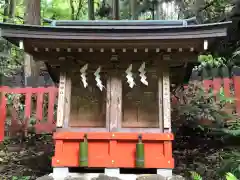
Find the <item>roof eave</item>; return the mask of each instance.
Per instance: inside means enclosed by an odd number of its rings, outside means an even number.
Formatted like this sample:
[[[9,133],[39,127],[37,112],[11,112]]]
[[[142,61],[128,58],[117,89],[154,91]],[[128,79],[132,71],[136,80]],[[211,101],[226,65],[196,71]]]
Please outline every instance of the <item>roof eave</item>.
[[[94,40],[99,41],[103,40],[116,41],[126,40],[130,41],[145,40],[167,40],[208,39],[221,37],[225,37],[227,34],[227,27],[232,22],[228,21],[228,22],[217,23],[201,25],[181,26],[168,27],[156,26],[125,26],[91,26],[69,27],[36,26],[28,25],[20,25],[0,23],[1,33],[1,37],[8,39],[12,43],[17,45],[19,40],[32,39],[46,39],[73,40]]]

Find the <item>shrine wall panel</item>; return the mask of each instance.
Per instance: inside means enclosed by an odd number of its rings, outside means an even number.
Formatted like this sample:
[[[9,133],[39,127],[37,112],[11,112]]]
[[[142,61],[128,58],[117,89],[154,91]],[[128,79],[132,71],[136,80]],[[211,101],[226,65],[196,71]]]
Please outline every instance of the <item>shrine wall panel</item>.
[[[130,88],[128,84],[124,78],[122,82],[123,82],[122,107],[123,112],[122,119],[122,128],[158,128],[159,126],[159,111],[158,88],[158,77],[155,72],[149,72],[147,73],[146,73],[148,84],[148,86],[144,85],[140,80],[140,76],[135,78],[134,79],[136,85],[132,88]]]
[[[88,86],[85,88],[82,84],[80,77],[78,78],[72,78],[73,83],[72,87],[71,98],[71,111],[68,125],[71,127],[106,127],[106,90],[100,91],[100,89],[96,86],[95,77],[90,75],[88,75]],[[106,84],[106,80],[103,80],[104,85]]]

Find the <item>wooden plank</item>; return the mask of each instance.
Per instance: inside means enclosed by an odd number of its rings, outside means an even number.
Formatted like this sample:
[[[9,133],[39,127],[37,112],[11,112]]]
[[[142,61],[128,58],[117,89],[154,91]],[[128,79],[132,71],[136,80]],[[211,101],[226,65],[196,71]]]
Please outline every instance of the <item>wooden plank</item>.
[[[128,84],[125,79],[125,78],[121,80],[124,82],[123,86],[122,101],[123,107],[122,112],[123,110],[123,115],[121,127],[125,129],[127,128],[131,132],[130,128],[134,129],[138,128],[140,132],[143,128],[159,128],[159,116],[158,111],[159,113],[158,102],[158,78],[157,69],[156,67],[151,71],[150,72],[148,67],[146,74],[148,85],[148,86],[145,85],[140,81],[141,77],[140,78],[138,77],[134,78],[136,85],[134,88],[130,88]],[[140,65],[142,64],[138,63],[138,67],[142,66]],[[123,130],[122,128],[121,131]]]
[[[36,93],[42,93],[49,92],[49,88],[42,87],[34,88],[30,87],[18,88],[13,88],[6,86],[1,86],[0,88],[0,92],[12,93],[21,94],[27,93],[30,92],[33,94]],[[56,92],[58,91],[58,88],[57,87],[53,87]]]
[[[235,93],[235,97],[236,111],[239,116],[240,114],[240,76],[235,75],[234,77],[233,75],[234,89]]]
[[[107,84],[106,89],[107,89],[106,100],[106,127],[109,132],[110,128],[109,130],[110,121],[110,114],[111,108],[110,110],[111,104],[111,80],[110,76],[107,80]]]
[[[63,71],[60,75],[59,87],[58,100],[57,117],[57,121],[56,125],[57,127],[61,127],[63,126],[64,118],[64,113],[65,103],[65,99],[66,83],[66,73],[63,73]]]
[[[164,129],[167,131],[171,131],[171,115],[170,98],[170,85],[169,72],[169,68],[167,64],[164,66],[163,73],[163,109]]]
[[[41,92],[37,94],[37,103],[36,114],[36,118],[39,123],[43,118],[43,95],[45,95]]]
[[[78,53],[78,46],[72,47],[73,51],[72,50],[71,55],[74,59],[69,59],[68,63],[70,62],[69,66],[74,67],[70,64],[76,64],[75,60],[80,63],[91,59],[91,68],[95,69],[100,64],[109,66],[107,69],[111,68],[111,64],[107,61],[106,62],[106,58],[112,55],[111,49],[105,46],[105,44],[101,45],[98,47],[92,48],[94,53],[89,52],[89,44],[87,44],[86,47],[82,47],[82,52]],[[156,47],[148,47],[148,53],[145,52],[145,46],[144,43],[141,47],[137,48],[137,53],[134,53],[134,49],[131,47],[127,48],[128,47],[122,48],[122,46],[116,47],[116,51],[118,54],[118,58],[121,62],[121,66],[126,63],[126,67],[129,65],[127,60],[132,58],[137,59],[143,59],[156,60],[161,61],[157,55]],[[57,48],[51,48],[49,52],[44,52],[44,44],[38,44],[34,45],[39,48],[39,52],[33,52],[39,59],[47,56],[49,64],[58,65],[65,63],[58,60],[59,56],[65,57],[69,54],[66,50],[65,44],[58,43],[62,51],[57,52]],[[187,62],[196,62],[196,56],[197,58],[196,52],[190,52],[189,47],[185,49],[183,48],[183,52],[179,52],[173,49],[171,53],[166,52],[167,49],[162,48],[159,50],[164,53],[163,58],[167,57],[171,59],[169,61],[173,62],[173,66],[175,64]],[[149,58],[149,54],[153,54],[157,56],[150,56]],[[101,52],[102,47],[105,47],[103,52]],[[125,48],[127,52],[122,52]],[[171,45],[167,45],[168,48]],[[81,59],[78,59],[80,55]],[[76,65],[74,69],[77,69]],[[102,71],[106,71],[103,68]],[[97,44],[91,44],[96,45]],[[138,63],[140,62],[135,62]]]
[[[163,132],[163,118],[164,120],[163,115],[163,77],[162,68],[160,68],[160,72],[158,74],[158,107],[159,109],[158,114],[159,126],[160,132]]]
[[[31,104],[32,92],[30,91],[26,93],[25,100],[25,118],[29,120],[31,115]]]
[[[121,128],[120,132],[125,132],[130,133],[128,132],[134,133],[132,132],[140,133],[138,132],[153,133],[157,133],[161,132],[160,129],[161,128],[151,128],[147,127],[149,128]]]
[[[55,87],[49,87],[48,100],[48,123],[54,123],[54,107],[55,103],[56,95]]]
[[[6,103],[5,92],[1,92],[0,95],[0,112],[1,110],[0,119],[0,142],[4,140],[5,127],[6,113]]]
[[[73,85],[71,95],[71,113],[70,118],[68,124],[69,127],[89,127],[87,128],[94,127],[106,127],[106,104],[105,106],[106,100],[105,102],[106,96],[106,90],[102,91],[101,91],[94,85],[96,81],[89,81],[90,77],[88,75],[88,81],[89,85],[86,89],[79,83],[82,87],[78,87]]]
[[[110,118],[109,127],[110,131],[117,131],[119,127],[120,129],[120,125],[122,118],[122,83],[121,78],[120,78],[116,76],[112,76],[111,80],[110,100]]]
[[[64,127],[68,126],[69,121],[70,117],[71,103],[71,85],[72,87],[71,78],[68,76],[67,75],[66,82],[66,87],[65,91],[66,89],[65,96],[65,105],[64,112],[65,110],[64,123]]]
[[[231,80],[228,76],[227,78],[223,78],[223,85],[224,91],[224,95],[229,98],[230,96],[231,98],[231,88],[230,90],[231,84]]]
[[[214,78],[213,79],[213,89],[214,95],[217,95],[219,93],[222,86],[222,78],[218,77]]]
[[[105,128],[93,127],[66,127],[68,128],[62,127],[64,128],[59,128],[58,127],[57,132],[107,132],[110,130],[108,129],[104,127]]]

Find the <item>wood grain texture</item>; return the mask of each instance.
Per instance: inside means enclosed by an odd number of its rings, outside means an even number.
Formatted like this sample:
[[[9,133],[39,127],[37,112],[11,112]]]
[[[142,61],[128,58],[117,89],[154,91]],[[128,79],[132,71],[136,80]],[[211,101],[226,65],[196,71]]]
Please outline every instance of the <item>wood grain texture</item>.
[[[89,127],[87,128],[94,127],[102,127],[102,128],[106,127],[106,90],[105,88],[102,92],[95,86],[96,82],[95,82],[93,77],[88,77],[88,84],[89,84],[87,88],[84,88],[80,80],[80,75],[78,78],[80,86],[73,86],[72,88],[71,99],[71,110],[69,122],[69,127]],[[106,87],[106,82],[104,79],[103,83]]]
[[[164,64],[163,73],[163,104],[163,109],[164,129],[167,131],[171,131],[171,116],[170,95],[170,83],[169,72],[169,68],[168,64]]]
[[[111,77],[110,90],[110,115],[109,130],[112,131],[118,131],[119,126],[119,122],[121,122],[122,116],[122,83],[121,79],[117,76],[112,75],[114,76]]]
[[[159,117],[158,110],[159,112],[158,103],[158,77],[156,73],[157,72],[151,72],[153,73],[146,72],[147,80],[149,83],[148,87],[144,85],[139,81],[140,77],[136,76],[135,81],[136,81],[136,85],[135,87],[131,89],[127,84],[125,79],[123,79],[123,112],[122,127],[125,128],[158,128],[159,126]]]
[[[62,127],[63,125],[64,117],[65,101],[65,96],[66,80],[66,73],[61,72],[63,73],[60,74],[59,89],[58,100],[57,117],[57,121],[56,126],[58,127]]]

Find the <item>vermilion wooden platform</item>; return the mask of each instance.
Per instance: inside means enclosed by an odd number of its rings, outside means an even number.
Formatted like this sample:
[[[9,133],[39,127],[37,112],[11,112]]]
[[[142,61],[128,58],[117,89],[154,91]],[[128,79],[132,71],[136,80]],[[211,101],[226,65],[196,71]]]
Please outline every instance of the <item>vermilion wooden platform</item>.
[[[88,161],[89,167],[119,168],[135,168],[135,157],[136,145],[138,141],[138,133],[116,133],[112,132],[100,133],[90,132],[92,133],[87,133],[88,141]],[[172,156],[172,146],[173,134],[169,133],[161,133],[157,134],[143,133],[142,135],[142,139],[145,146],[145,168],[174,168],[174,160]],[[55,146],[55,154],[52,160],[52,167],[79,167],[79,144],[84,138],[85,133],[77,132],[54,132]]]

